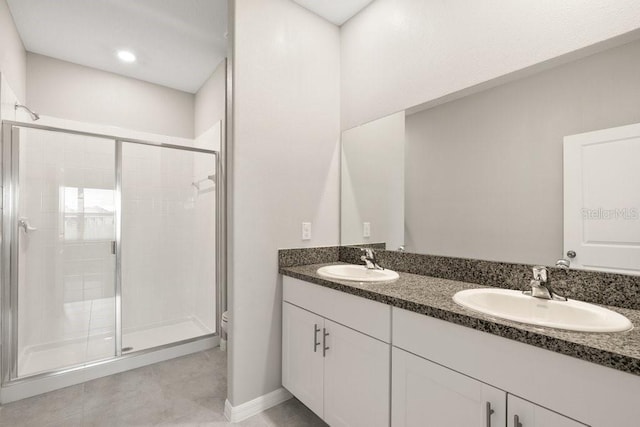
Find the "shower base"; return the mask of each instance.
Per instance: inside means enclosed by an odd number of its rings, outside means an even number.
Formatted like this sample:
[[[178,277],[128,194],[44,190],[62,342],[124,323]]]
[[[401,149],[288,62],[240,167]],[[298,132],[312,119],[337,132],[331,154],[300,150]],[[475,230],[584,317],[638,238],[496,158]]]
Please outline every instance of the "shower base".
[[[126,353],[160,346],[213,333],[214,331],[209,329],[201,322],[196,318],[189,318],[151,327],[143,328],[132,331],[124,331],[123,338],[123,353]],[[128,351],[124,351],[127,347],[131,349]]]
[[[18,369],[18,376],[22,377],[72,366],[79,366],[100,360],[113,358],[115,354],[115,346],[113,332],[90,336],[88,339],[77,339],[54,343],[31,346],[24,349],[19,358]],[[197,318],[187,318],[162,323],[146,327],[123,331],[122,344],[124,354],[157,347],[214,333],[204,325]]]
[[[88,381],[110,375],[138,368],[178,357],[213,348],[219,345],[219,337],[210,335],[203,337],[181,342],[171,346],[159,347],[147,351],[135,352],[124,356],[91,363],[67,370],[53,374],[42,374],[29,376],[5,385],[0,388],[0,404],[4,404]]]

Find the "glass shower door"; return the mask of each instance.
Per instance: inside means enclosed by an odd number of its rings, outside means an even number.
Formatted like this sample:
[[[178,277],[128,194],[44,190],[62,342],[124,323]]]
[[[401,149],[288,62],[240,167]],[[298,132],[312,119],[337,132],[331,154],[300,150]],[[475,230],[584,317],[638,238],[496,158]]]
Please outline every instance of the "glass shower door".
[[[11,263],[11,296],[14,309],[12,330],[13,356],[12,377],[20,377],[84,364],[88,362],[116,356],[115,262],[116,206],[115,140],[13,126],[11,148],[12,229]]]
[[[217,329],[216,314],[217,295],[215,261],[216,253],[216,157],[213,152],[198,152],[187,149],[162,147],[122,142],[122,189],[122,352],[127,353],[158,347],[213,334]]]

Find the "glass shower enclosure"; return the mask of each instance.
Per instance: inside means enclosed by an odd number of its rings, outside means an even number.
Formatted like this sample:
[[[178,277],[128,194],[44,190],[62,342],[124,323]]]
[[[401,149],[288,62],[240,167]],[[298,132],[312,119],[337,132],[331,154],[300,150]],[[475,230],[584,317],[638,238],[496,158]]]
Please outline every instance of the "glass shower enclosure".
[[[2,381],[4,385],[30,377],[58,373],[217,335],[220,311],[216,273],[218,224],[216,218],[218,153],[210,150],[157,143],[61,129],[26,123],[2,122],[2,168],[3,186],[2,213]]]

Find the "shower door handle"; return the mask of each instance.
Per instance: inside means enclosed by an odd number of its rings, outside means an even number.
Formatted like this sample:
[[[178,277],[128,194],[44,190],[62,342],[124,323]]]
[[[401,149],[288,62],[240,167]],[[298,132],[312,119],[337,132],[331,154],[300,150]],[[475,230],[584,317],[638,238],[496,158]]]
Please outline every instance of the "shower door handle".
[[[26,234],[27,234],[32,231],[36,231],[37,229],[36,227],[32,227],[29,223],[27,218],[20,218],[18,222],[18,227],[23,229],[25,233]]]

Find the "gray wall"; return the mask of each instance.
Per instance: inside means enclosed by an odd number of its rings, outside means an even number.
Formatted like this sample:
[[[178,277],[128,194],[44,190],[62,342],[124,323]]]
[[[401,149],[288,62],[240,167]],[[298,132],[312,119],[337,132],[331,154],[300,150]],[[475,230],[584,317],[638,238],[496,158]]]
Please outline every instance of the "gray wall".
[[[234,62],[234,124],[233,161],[228,173],[231,187],[229,238],[229,300],[230,310],[229,371],[229,402],[237,406],[281,387],[281,334],[282,280],[278,273],[277,250],[281,248],[334,245],[338,243],[339,215],[340,60],[339,51],[339,29],[289,0],[235,0]],[[312,222],[312,240],[301,241],[301,223],[305,221]]]
[[[413,252],[517,262],[551,264],[562,255],[562,186],[562,145],[564,136],[583,132],[640,122],[640,42],[633,42],[553,69],[406,117],[406,248]]]
[[[224,119],[225,113],[225,96],[226,70],[224,59],[217,67],[212,74],[198,91],[195,95],[194,120],[194,133],[195,137],[199,136],[209,129],[217,122]]]
[[[7,82],[15,94],[21,102],[25,102],[26,96],[26,53],[14,23],[9,9],[5,0],[0,0],[0,70],[6,78]]]
[[[452,1],[376,0],[341,27],[342,129],[347,129],[383,116],[440,98],[567,54],[640,28],[640,2],[636,0],[562,1]]]
[[[189,138],[194,138],[194,95],[165,87],[32,53],[27,53],[27,83],[28,91],[27,104],[34,110],[44,115],[73,120],[116,126],[139,131]]]

